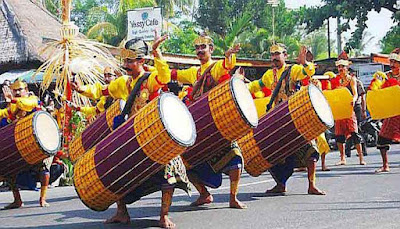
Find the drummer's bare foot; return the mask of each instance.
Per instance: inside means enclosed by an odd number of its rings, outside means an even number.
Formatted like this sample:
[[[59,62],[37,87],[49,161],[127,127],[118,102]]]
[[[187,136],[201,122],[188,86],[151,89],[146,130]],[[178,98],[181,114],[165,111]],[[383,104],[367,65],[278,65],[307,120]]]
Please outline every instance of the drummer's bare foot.
[[[271,189],[267,190],[266,192],[267,194],[272,193],[285,193],[287,191],[285,186],[280,184],[277,184],[276,186]]]
[[[390,172],[390,171],[389,167],[382,167],[380,168],[376,170],[375,169],[375,173],[385,173]]]
[[[334,165],[338,166],[342,165],[346,165],[346,161],[344,160],[342,160],[338,162]]]
[[[160,217],[159,226],[162,228],[172,229],[176,227],[176,225],[169,219],[168,215],[165,215]]]
[[[40,207],[48,207],[51,205],[44,200],[41,200],[40,203]]]
[[[3,208],[5,209],[13,209],[20,208],[24,206],[22,202],[18,201],[14,201],[16,202],[11,203],[8,205]]]
[[[368,164],[364,161],[361,161],[360,164],[361,165],[365,165]]]
[[[310,187],[308,190],[308,194],[313,195],[326,195],[326,192],[318,189],[317,187]]]
[[[213,202],[213,197],[210,193],[206,193],[208,194],[200,195],[199,197],[196,201],[191,203],[190,206],[198,206],[211,203]]]
[[[230,208],[241,209],[246,209],[247,207],[247,206],[238,200],[237,199],[237,198],[232,199],[234,200],[230,200],[229,206]]]
[[[129,224],[130,222],[130,217],[128,213],[129,212],[125,212],[117,211],[116,215],[115,215],[111,218],[106,220],[104,223],[107,224],[121,223],[122,224]]]
[[[323,166],[322,171],[329,171],[331,170],[327,167],[324,167]]]

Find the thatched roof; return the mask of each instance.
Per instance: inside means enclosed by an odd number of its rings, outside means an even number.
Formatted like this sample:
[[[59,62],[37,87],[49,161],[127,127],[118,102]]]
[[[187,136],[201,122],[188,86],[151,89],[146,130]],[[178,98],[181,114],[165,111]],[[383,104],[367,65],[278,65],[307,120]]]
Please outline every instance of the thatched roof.
[[[43,44],[43,38],[60,39],[60,33],[61,23],[45,9],[37,4],[32,0],[0,0],[0,73],[13,69],[20,68],[35,68],[39,66],[44,59],[39,55],[39,51]]]

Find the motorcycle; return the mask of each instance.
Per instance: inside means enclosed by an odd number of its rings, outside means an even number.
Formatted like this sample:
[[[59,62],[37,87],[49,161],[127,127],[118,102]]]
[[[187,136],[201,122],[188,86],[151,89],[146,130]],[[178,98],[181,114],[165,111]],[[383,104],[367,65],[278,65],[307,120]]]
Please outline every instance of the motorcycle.
[[[359,128],[359,132],[362,138],[361,142],[363,155],[366,156],[367,154],[367,147],[375,147],[377,144],[378,136],[380,129],[382,125],[382,122],[378,120],[373,120],[369,117],[361,122],[360,121]],[[351,156],[351,150],[354,149],[354,146],[351,139],[348,139],[346,142],[345,154],[349,157]]]

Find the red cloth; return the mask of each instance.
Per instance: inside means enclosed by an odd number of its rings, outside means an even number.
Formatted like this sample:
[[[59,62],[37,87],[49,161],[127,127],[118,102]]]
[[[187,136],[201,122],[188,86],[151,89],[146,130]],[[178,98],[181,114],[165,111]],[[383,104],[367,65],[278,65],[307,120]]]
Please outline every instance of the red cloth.
[[[338,76],[330,80],[331,84],[331,88],[332,90],[335,89],[340,86],[340,76]]]
[[[351,136],[351,133],[358,133],[358,129],[356,116],[354,112],[353,111],[352,117],[348,119],[336,120],[335,123],[335,135],[338,136],[344,135],[347,138]]]
[[[386,88],[391,86],[400,85],[400,83],[395,79],[391,78],[387,80],[386,80],[384,84],[383,83],[382,88]]]
[[[392,141],[400,142],[400,116],[396,116],[384,120],[383,123],[382,127],[380,131],[379,136],[389,139],[394,140]]]

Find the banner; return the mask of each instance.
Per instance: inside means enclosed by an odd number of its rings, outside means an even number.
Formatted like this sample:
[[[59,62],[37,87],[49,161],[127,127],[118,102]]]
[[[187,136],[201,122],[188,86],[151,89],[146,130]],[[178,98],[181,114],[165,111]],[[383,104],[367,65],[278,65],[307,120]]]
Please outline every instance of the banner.
[[[162,16],[160,7],[156,7],[154,8],[143,8],[131,10],[127,12],[128,22],[128,29],[127,40],[135,38],[142,39],[146,41],[150,41],[154,39],[154,30],[157,30],[158,34],[161,35],[162,25]]]

